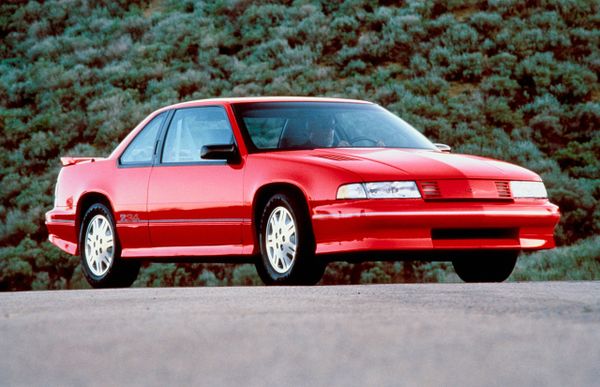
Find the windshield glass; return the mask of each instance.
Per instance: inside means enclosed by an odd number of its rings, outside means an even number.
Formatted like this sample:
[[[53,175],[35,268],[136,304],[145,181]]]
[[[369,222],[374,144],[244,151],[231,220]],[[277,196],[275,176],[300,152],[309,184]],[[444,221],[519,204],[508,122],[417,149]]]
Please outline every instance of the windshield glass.
[[[403,120],[379,106],[371,104],[325,102],[262,102],[258,103],[241,103],[233,105],[237,118],[245,137],[250,143],[250,148],[257,150],[291,149],[379,147],[398,148],[436,149],[434,145],[419,132]]]

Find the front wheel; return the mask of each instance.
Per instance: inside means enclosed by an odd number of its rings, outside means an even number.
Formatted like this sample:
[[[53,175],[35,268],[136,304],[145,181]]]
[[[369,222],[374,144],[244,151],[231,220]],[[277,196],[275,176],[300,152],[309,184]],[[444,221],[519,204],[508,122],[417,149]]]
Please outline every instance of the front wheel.
[[[260,220],[259,233],[259,241],[261,254],[256,264],[259,275],[266,285],[314,285],[322,278],[326,264],[315,256],[315,244],[309,217],[303,202],[294,196],[284,193],[279,193],[271,197],[264,207]]]
[[[139,262],[120,259],[120,247],[112,214],[105,205],[98,203],[91,206],[84,215],[80,234],[80,249],[83,272],[89,284],[94,288],[127,287],[131,285],[137,277],[140,267]]]
[[[512,272],[516,264],[519,253],[519,251],[490,251],[486,252],[467,253],[456,258],[452,261],[456,274],[465,282],[471,283],[474,282],[502,282],[508,278]]]

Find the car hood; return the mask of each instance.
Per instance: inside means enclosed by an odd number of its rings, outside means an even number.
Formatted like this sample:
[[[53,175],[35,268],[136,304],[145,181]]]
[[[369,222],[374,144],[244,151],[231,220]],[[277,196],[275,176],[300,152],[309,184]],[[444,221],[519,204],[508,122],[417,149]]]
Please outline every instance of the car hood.
[[[360,175],[364,180],[419,179],[485,179],[541,181],[540,177],[533,172],[521,167],[505,162],[482,157],[468,155],[444,153],[430,150],[365,148],[336,148],[334,149],[315,149],[307,152],[302,156],[322,160],[322,162],[331,163]]]

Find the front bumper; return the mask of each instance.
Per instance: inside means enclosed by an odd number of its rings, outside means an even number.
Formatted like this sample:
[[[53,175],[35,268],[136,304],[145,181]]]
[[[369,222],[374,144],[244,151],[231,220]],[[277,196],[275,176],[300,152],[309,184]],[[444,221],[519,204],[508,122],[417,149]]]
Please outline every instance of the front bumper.
[[[373,251],[433,251],[483,249],[503,249],[536,250],[555,247],[553,233],[560,216],[558,207],[545,199],[510,200],[505,202],[486,201],[425,201],[421,199],[398,199],[394,200],[350,200],[322,203],[313,207],[312,218],[317,247],[317,254],[347,253]]]

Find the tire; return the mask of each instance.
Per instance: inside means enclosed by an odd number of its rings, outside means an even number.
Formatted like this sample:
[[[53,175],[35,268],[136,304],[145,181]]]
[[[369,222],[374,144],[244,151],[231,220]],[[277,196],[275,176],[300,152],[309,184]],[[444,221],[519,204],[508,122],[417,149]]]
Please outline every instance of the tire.
[[[489,252],[466,253],[452,261],[456,273],[463,281],[468,283],[479,282],[503,282],[510,276],[516,264],[519,253],[519,251],[487,251]]]
[[[83,218],[79,240],[81,263],[85,277],[90,285],[95,288],[129,287],[136,280],[140,267],[140,262],[133,260],[122,260],[121,255],[121,250],[112,213],[105,205],[97,203],[88,208]]]
[[[322,277],[327,264],[315,256],[315,243],[310,219],[304,202],[295,196],[285,193],[277,193],[268,200],[260,215],[259,232],[260,255],[257,260],[256,265],[259,276],[266,285],[315,285]]]

